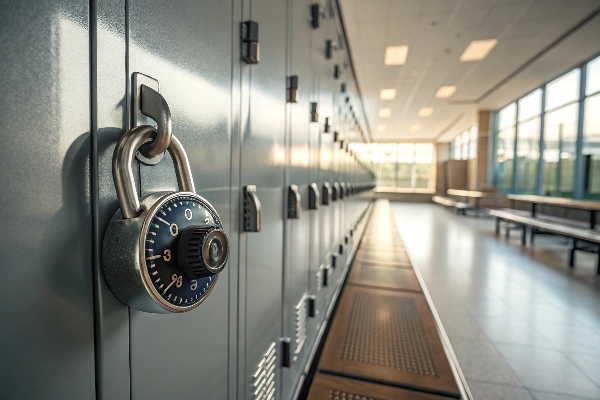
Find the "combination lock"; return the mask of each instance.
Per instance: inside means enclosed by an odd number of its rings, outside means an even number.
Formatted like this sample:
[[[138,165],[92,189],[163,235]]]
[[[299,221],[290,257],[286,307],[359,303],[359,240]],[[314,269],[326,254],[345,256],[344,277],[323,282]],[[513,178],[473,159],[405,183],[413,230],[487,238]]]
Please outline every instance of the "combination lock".
[[[113,174],[120,207],[109,223],[104,239],[102,256],[104,272],[110,288],[120,301],[131,307],[142,311],[155,313],[184,312],[195,308],[209,295],[228,259],[228,239],[219,216],[213,206],[202,197],[196,194],[187,155],[177,138],[173,134],[167,148],[172,158],[180,191],[155,193],[138,200],[132,168],[132,163],[136,153],[142,145],[155,139],[158,134],[152,126],[144,125],[129,130],[120,140],[115,149],[113,157]]]

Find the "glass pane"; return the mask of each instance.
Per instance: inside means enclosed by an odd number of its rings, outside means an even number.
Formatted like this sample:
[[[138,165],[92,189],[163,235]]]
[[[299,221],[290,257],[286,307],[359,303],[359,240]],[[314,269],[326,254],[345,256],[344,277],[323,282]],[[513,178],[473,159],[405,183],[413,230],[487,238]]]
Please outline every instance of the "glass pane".
[[[431,187],[431,166],[433,162],[433,144],[415,144],[415,182],[413,187],[423,189]]]
[[[535,194],[535,184],[539,155],[540,122],[540,118],[538,117],[526,122],[520,123],[517,128],[517,163],[518,167],[517,176],[517,193],[528,194]]]
[[[397,174],[396,187],[401,188],[412,188],[412,163],[397,163]]]
[[[455,158],[453,159],[460,160],[462,157],[462,148],[461,137],[459,134],[454,140],[455,146],[454,144],[455,154]]]
[[[543,154],[544,162],[543,194],[548,196],[567,197],[572,197],[573,192],[575,159],[577,125],[578,111],[578,104],[577,103],[546,114],[545,130],[544,137],[544,150]]]
[[[585,170],[584,183],[584,195],[586,199],[600,200],[600,95],[596,95],[587,99],[585,103],[584,130],[583,154]]]
[[[497,161],[498,164],[497,177],[498,188],[503,192],[510,192],[512,185],[514,151],[515,128],[508,128],[498,132],[498,138]]]
[[[546,110],[551,110],[570,102],[576,101],[579,97],[579,86],[580,70],[576,69],[553,81],[547,85],[546,94]]]
[[[390,188],[394,187],[395,178],[394,173],[395,175],[395,163],[378,163],[377,166],[377,187]]]
[[[586,88],[586,94],[592,94],[596,92],[600,91],[600,57],[599,57],[587,64]]]
[[[519,110],[519,122],[541,114],[542,92],[541,88],[536,90],[519,100],[518,104]]]
[[[516,111],[516,103],[512,103],[499,111],[499,129],[503,129],[515,125]]]

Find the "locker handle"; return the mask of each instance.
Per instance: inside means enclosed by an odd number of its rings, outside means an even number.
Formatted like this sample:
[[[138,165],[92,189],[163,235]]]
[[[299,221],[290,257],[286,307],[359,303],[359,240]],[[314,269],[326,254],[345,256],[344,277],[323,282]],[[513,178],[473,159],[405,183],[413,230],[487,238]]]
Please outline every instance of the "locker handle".
[[[316,183],[311,183],[309,186],[309,209],[312,210],[317,210],[319,206],[319,200],[320,194]]]
[[[261,226],[261,204],[256,194],[256,185],[248,185],[244,187],[244,231],[249,232],[260,232]]]
[[[288,191],[288,210],[287,215],[289,219],[299,219],[300,210],[301,206],[301,197],[297,185],[290,185]]]
[[[332,190],[332,201],[337,201],[338,199],[338,194],[340,190],[340,187],[338,182],[334,182]]]
[[[341,182],[343,183],[339,183],[340,188],[339,193],[339,199],[342,200],[344,199],[346,192],[346,187],[345,183]]]
[[[332,190],[330,185],[329,182],[324,182],[323,187],[323,191],[322,204],[325,205],[329,205],[332,195]]]

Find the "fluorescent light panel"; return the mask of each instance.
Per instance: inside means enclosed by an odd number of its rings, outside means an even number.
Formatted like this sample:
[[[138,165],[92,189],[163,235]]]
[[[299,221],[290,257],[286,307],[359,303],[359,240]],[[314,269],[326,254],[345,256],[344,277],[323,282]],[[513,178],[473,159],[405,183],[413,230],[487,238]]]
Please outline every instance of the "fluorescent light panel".
[[[495,46],[497,43],[497,39],[491,39],[489,40],[480,40],[472,41],[467,47],[461,56],[459,61],[475,61],[484,59]]]
[[[443,86],[438,89],[438,90],[435,95],[436,98],[447,98],[453,95],[454,94],[456,90],[456,86]]]
[[[389,118],[391,115],[391,108],[383,108],[379,110],[378,116],[381,118]]]
[[[427,117],[433,114],[433,108],[429,107],[423,107],[425,108],[421,108],[421,109],[419,112],[419,116],[423,117]]]
[[[409,128],[410,132],[417,132],[421,129],[421,125],[419,124],[414,124]]]
[[[396,94],[396,90],[394,89],[382,89],[380,92],[380,96],[381,100],[392,100],[395,98]]]
[[[378,124],[377,127],[377,131],[385,131],[386,129],[386,125],[384,124]]]
[[[390,46],[386,47],[384,61],[384,65],[401,65],[405,64],[407,58],[408,50],[408,46],[404,45],[400,46]]]

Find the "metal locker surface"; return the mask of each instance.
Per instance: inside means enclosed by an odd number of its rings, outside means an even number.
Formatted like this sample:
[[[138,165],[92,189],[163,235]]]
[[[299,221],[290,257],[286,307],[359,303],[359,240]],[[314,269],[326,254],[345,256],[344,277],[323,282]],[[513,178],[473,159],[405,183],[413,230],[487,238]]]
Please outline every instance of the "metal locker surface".
[[[0,86],[4,94],[0,99],[0,122],[3,133],[0,149],[0,185],[2,189],[0,242],[2,246],[2,258],[0,300],[0,399],[42,398],[47,399],[77,398],[82,399],[95,399],[92,257],[92,202],[90,192],[91,136],[90,132],[89,3],[85,1],[58,0],[51,2],[28,1],[2,2],[2,13],[0,57]]]
[[[241,327],[240,332],[240,361],[244,366],[239,375],[239,398],[254,399],[264,388],[268,392],[275,388],[275,398],[281,398],[280,377],[282,316],[283,248],[284,219],[286,215],[287,188],[283,185],[286,158],[285,139],[286,81],[286,0],[248,0],[243,3],[243,21],[250,20],[255,21],[259,27],[260,59],[258,64],[241,64],[241,123],[240,186],[254,185],[261,204],[261,232],[244,232],[240,238],[240,286],[244,286],[240,294]]]
[[[231,2],[211,1],[200,6],[195,2],[170,2],[159,0],[128,2],[129,40],[128,45],[129,73],[140,72],[159,80],[160,91],[168,103],[172,114],[173,131],[186,150],[190,163],[197,192],[211,202],[219,214],[231,240],[235,241],[237,232],[231,233],[230,225],[231,153],[230,126],[231,115],[232,35],[231,24],[233,13]],[[229,276],[232,272],[232,266],[228,265],[225,271],[221,273],[213,291],[204,303],[192,311],[182,314],[156,315],[130,309],[130,322],[131,398],[197,398],[224,399],[228,397],[229,371],[229,350],[228,345],[229,313],[236,310],[229,307]],[[169,154],[156,166],[140,165],[140,184],[142,195],[164,190],[177,190],[177,183]]]

